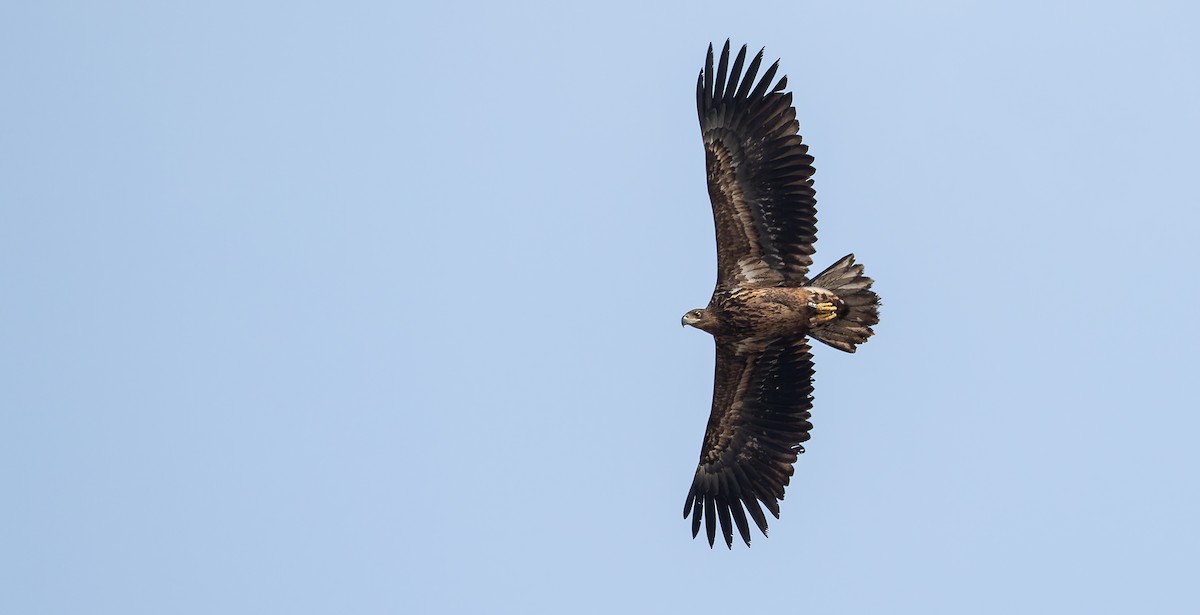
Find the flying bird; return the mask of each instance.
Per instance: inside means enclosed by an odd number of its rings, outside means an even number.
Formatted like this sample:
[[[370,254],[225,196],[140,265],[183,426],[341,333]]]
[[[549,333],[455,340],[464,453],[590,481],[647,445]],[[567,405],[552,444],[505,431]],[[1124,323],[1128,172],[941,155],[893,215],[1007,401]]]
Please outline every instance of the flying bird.
[[[814,277],[808,278],[816,237],[815,194],[812,184],[813,162],[801,137],[785,75],[775,82],[778,60],[757,78],[764,54],[761,50],[743,70],[748,49],[743,46],[730,66],[730,43],[726,41],[715,70],[712,44],[697,83],[697,101],[717,243],[717,282],[708,306],[686,312],[681,323],[706,331],[715,338],[716,358],[712,406],[696,472],[684,507],[684,518],[691,516],[693,539],[704,524],[710,548],[715,542],[718,521],[726,546],[732,548],[734,527],[748,547],[751,541],[748,516],[765,536],[768,528],[764,508],[776,518],[796,460],[809,436],[813,367],[808,336],[850,354],[873,334],[872,326],[878,323],[879,297],[871,291],[872,281],[850,253]]]

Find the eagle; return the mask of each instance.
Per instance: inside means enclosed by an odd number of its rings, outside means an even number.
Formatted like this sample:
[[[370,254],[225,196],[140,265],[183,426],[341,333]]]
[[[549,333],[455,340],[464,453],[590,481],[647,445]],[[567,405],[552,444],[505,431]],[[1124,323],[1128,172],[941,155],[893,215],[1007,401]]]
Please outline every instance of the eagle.
[[[704,524],[711,549],[718,525],[728,548],[732,548],[734,527],[748,547],[751,541],[750,519],[766,537],[768,527],[763,508],[779,519],[779,507],[797,459],[809,437],[814,372],[809,337],[851,354],[874,333],[880,301],[851,253],[812,278],[808,277],[817,234],[812,159],[802,138],[785,75],[774,81],[780,63],[776,61],[758,78],[763,50],[744,67],[748,48],[743,45],[730,65],[730,45],[727,39],[714,71],[714,55],[711,43],[696,88],[698,114],[706,156],[707,180],[715,225],[717,249],[717,282],[707,307],[686,311],[681,322],[713,335],[716,351],[713,400],[699,461],[684,507],[684,518],[691,516],[693,539]]]

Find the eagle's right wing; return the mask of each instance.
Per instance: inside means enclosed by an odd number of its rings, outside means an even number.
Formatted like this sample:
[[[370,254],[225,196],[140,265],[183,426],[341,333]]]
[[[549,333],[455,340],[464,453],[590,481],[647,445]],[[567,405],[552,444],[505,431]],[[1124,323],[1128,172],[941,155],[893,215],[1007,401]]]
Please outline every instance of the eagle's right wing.
[[[801,139],[790,93],[785,93],[786,77],[771,85],[779,64],[772,64],[755,85],[763,55],[760,51],[741,75],[747,50],[744,45],[729,68],[730,46],[727,40],[715,71],[713,49],[709,46],[706,64],[697,82],[697,105],[706,158],[708,187],[715,220],[718,258],[717,288],[760,287],[803,284],[812,259],[816,237],[815,193],[812,187],[813,161]]]
[[[801,443],[809,439],[813,367],[807,338],[802,337],[732,340],[718,337],[713,402],[698,466],[684,509],[685,518],[692,514],[693,537],[697,536],[703,517],[710,546],[714,543],[718,519],[726,543],[731,549],[734,524],[747,545],[751,542],[746,512],[766,536],[767,524],[760,502],[778,519],[780,501],[793,471],[792,465],[803,450]]]

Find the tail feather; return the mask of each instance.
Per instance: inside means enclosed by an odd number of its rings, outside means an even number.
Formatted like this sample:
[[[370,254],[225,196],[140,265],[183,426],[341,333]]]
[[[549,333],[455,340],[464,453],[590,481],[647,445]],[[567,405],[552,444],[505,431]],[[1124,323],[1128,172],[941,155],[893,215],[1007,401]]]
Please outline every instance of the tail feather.
[[[838,296],[841,302],[837,317],[810,330],[811,336],[834,348],[852,353],[873,334],[871,327],[879,322],[878,310],[880,303],[878,295],[870,290],[874,280],[863,274],[863,265],[854,263],[854,255],[850,253],[816,276],[808,285],[829,290]]]

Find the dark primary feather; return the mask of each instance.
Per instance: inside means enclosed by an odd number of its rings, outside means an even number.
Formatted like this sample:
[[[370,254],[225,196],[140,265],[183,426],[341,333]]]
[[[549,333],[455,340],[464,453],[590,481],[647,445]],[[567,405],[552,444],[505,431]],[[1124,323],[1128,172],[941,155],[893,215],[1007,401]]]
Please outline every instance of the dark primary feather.
[[[779,503],[792,474],[792,465],[803,450],[800,444],[809,439],[813,366],[806,337],[800,336],[768,339],[716,339],[717,352],[713,403],[698,466],[684,509],[685,518],[691,515],[693,536],[698,535],[703,518],[710,546],[715,543],[718,522],[726,545],[732,547],[734,527],[747,546],[751,540],[747,514],[765,536],[767,532],[767,522],[762,506],[778,519]]]
[[[812,159],[799,135],[790,93],[784,93],[786,77],[771,85],[779,67],[777,61],[758,79],[763,52],[759,52],[742,73],[748,48],[743,46],[729,66],[730,44],[726,42],[715,71],[711,44],[697,87],[697,106],[706,154],[707,176],[716,229],[718,257],[718,288],[803,284],[811,259],[816,238],[815,194],[812,185]]]

